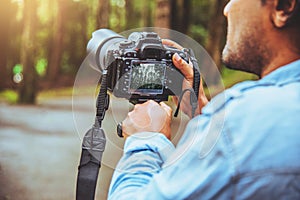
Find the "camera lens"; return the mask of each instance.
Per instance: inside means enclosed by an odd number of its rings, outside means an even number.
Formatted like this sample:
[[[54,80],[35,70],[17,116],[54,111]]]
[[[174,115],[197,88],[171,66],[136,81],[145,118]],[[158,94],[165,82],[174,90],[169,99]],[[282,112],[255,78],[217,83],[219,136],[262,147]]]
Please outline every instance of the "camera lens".
[[[101,29],[96,31],[92,34],[92,37],[87,46],[87,51],[89,54],[89,60],[92,67],[98,68],[102,74],[103,69],[107,68],[106,57],[107,53],[109,50],[118,49],[118,46],[114,46],[117,45],[122,41],[126,39],[122,36],[108,29]]]

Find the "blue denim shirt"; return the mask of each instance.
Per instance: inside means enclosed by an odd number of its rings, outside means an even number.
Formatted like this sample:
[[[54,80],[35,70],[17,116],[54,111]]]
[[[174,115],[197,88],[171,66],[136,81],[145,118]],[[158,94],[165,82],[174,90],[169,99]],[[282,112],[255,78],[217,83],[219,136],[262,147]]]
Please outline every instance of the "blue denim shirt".
[[[164,199],[242,199],[300,199],[300,60],[279,68],[259,81],[249,81],[238,84],[215,97],[202,111],[203,113],[190,121],[181,140],[176,147],[160,133],[139,133],[128,138],[124,147],[124,154],[119,162],[112,179],[109,192],[109,199],[147,199],[151,200]]]

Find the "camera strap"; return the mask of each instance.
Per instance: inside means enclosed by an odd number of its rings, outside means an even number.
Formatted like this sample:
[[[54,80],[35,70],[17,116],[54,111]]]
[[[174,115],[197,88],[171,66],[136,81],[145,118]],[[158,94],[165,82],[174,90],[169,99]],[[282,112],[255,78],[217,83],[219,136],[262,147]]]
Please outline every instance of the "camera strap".
[[[186,52],[189,57],[189,59],[193,66],[193,88],[190,88],[183,90],[179,98],[178,103],[176,110],[174,114],[174,117],[177,117],[179,112],[181,102],[184,95],[188,90],[190,93],[190,103],[192,107],[192,118],[194,117],[196,109],[197,109],[198,105],[198,99],[200,83],[201,79],[200,72],[197,60],[192,49],[185,49]]]
[[[90,130],[88,130],[83,139],[82,146],[82,150],[79,167],[78,168],[77,184],[76,191],[76,200],[94,200],[99,170],[101,166],[101,162],[103,153],[105,148],[106,140],[104,131],[101,127],[103,119],[104,119],[105,113],[109,106],[109,96],[107,93],[107,72],[108,71],[104,70],[101,82],[100,89],[97,99],[96,106],[97,107],[96,112],[95,124],[93,126]]]

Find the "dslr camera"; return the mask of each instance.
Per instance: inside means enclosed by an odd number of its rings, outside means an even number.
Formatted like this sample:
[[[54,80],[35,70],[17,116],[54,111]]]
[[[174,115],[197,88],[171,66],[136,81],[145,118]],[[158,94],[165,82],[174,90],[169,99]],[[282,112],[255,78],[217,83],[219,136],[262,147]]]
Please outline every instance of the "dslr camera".
[[[107,79],[107,89],[112,92],[114,96],[128,99],[132,104],[141,103],[148,100],[153,100],[158,102],[168,100],[168,96],[179,95],[182,91],[182,84],[184,76],[181,73],[174,65],[172,61],[173,54],[178,53],[184,60],[189,61],[189,53],[185,50],[181,50],[168,46],[162,44],[162,41],[156,32],[134,32],[129,35],[128,39],[108,29],[101,29],[94,32],[92,38],[89,42],[87,48],[92,60],[90,62],[103,73],[106,73]]]

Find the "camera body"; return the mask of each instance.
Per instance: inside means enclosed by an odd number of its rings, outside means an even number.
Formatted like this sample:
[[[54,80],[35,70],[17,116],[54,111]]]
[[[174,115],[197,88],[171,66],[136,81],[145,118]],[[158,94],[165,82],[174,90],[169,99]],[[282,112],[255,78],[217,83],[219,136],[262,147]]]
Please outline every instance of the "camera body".
[[[135,32],[130,35],[128,39],[120,42],[119,43],[119,48],[108,51],[108,58],[109,62],[108,71],[108,89],[117,97],[127,98],[132,102],[139,103],[151,99],[159,102],[168,100],[168,96],[171,95],[180,94],[182,90],[183,75],[177,69],[173,64],[172,59],[173,54],[177,53],[186,60],[188,57],[186,52],[170,47],[163,45],[158,35],[153,32]]]
[[[107,70],[107,87],[109,91],[113,92],[114,96],[127,99],[134,104],[143,102],[149,100],[153,100],[158,102],[163,101],[167,101],[169,96],[178,95],[182,92],[182,84],[184,76],[181,73],[174,65],[172,61],[172,56],[177,52],[184,60],[188,61],[189,57],[187,51],[174,48],[169,46],[163,45],[161,40],[157,33],[153,32],[132,32],[127,39],[107,29],[100,29],[98,36],[102,33],[101,44],[97,44],[97,49],[95,52],[96,58],[96,62],[99,68],[103,68]],[[105,39],[102,38],[106,35]],[[96,33],[94,36],[96,39]]]

